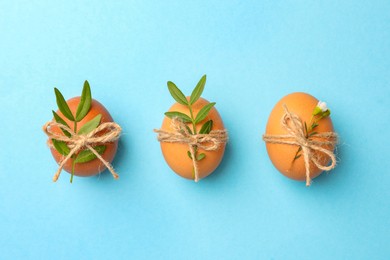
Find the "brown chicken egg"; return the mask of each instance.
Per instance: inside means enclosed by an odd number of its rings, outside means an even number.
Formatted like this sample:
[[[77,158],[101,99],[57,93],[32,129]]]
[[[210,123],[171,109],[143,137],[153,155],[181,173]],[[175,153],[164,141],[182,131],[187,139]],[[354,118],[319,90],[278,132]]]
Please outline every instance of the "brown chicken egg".
[[[77,124],[78,130],[86,123],[101,113],[101,119],[100,123],[113,122],[113,119],[110,114],[104,106],[96,100],[92,99],[91,107],[89,111],[85,117],[79,122]],[[84,177],[95,175],[105,170],[106,169],[105,165],[98,159],[96,158],[88,162],[82,163],[76,163],[74,170],[74,175]],[[115,156],[117,149],[118,145],[118,141],[114,141],[116,142],[105,143],[103,144],[107,147],[102,155],[103,159],[110,163],[112,162]],[[72,113],[75,114],[78,106],[80,102],[80,97],[75,97],[68,100],[67,103]],[[63,160],[64,156],[62,155],[51,145],[50,148],[52,154],[57,163],[59,163]],[[67,123],[72,130],[74,130],[74,123],[68,119],[58,110],[56,113]],[[70,158],[65,164],[63,169],[68,172],[71,173],[74,158]],[[56,126],[52,127],[52,132],[58,134],[63,135],[63,134],[60,128]],[[49,140],[50,145],[52,140]]]
[[[319,116],[313,116],[313,112],[319,103],[317,99],[309,94],[297,92],[288,95],[282,98],[275,106],[271,112],[267,123],[265,135],[285,135],[289,133],[281,123],[285,110],[284,106],[286,106],[290,112],[297,115],[301,120],[302,126],[307,125],[308,131],[304,130],[306,133],[317,133],[332,132],[334,131],[332,121],[329,115],[319,119]],[[279,144],[270,142],[266,142],[266,148],[269,156],[273,164],[281,173],[287,177],[295,180],[302,181],[306,179],[306,171],[304,157],[298,145]],[[314,150],[312,155],[318,160],[321,165],[328,165],[330,162],[330,157],[321,152]],[[314,163],[310,161],[310,179],[314,178],[321,174],[322,170],[317,167]],[[328,145],[324,147],[333,152],[334,147]],[[292,123],[289,118],[286,124],[291,125]],[[315,125],[314,129],[310,128]],[[312,123],[318,121],[316,124]]]
[[[167,163],[174,172],[185,178],[193,180],[194,176],[193,163],[188,154],[189,148],[189,144],[177,143],[160,142],[163,155]],[[221,144],[217,150],[211,151],[206,151],[200,148],[198,150],[198,154],[204,153],[205,157],[201,160],[197,162],[199,179],[205,178],[213,172],[219,165],[223,157],[225,149],[225,144]],[[220,116],[216,108],[214,106],[208,114],[207,117],[196,125],[197,133],[199,131],[204,123],[209,120],[213,120],[213,125],[211,130],[225,130],[224,125]],[[202,98],[200,98],[192,105],[193,115],[195,118],[201,108],[210,103]],[[177,103],[175,103],[168,111],[175,111],[183,113],[190,116],[190,112],[187,106]],[[166,116],[163,121],[161,129],[170,132],[174,131],[171,126],[172,119]],[[192,123],[187,123],[188,127],[192,128]],[[190,100],[189,96],[186,100]]]

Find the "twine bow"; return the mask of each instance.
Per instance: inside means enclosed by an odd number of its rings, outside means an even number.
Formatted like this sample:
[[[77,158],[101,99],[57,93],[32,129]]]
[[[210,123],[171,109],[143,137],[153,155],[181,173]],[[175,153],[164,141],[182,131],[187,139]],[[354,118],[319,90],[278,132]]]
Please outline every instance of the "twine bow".
[[[188,129],[185,123],[177,118],[173,118],[171,122],[171,126],[174,131],[172,132],[167,131],[159,129],[160,130],[153,130],[158,134],[157,138],[159,142],[176,143],[188,144],[190,152],[194,170],[194,181],[197,182],[199,181],[199,171],[197,163],[195,156],[197,147],[198,148],[208,151],[213,151],[217,150],[220,146],[228,141],[228,137],[227,130],[213,130],[208,134],[191,134]]]
[[[334,147],[338,141],[338,135],[333,132],[327,132],[311,134],[310,138],[306,138],[304,127],[300,118],[295,114],[289,111],[286,105],[283,105],[285,113],[281,119],[281,124],[288,134],[284,135],[263,135],[263,140],[268,143],[281,144],[293,145],[301,147],[305,164],[306,176],[306,186],[310,186],[311,181],[310,176],[310,162],[314,163],[316,167],[324,171],[328,171],[334,169],[336,166],[336,157],[333,150],[325,148],[324,146]],[[330,158],[331,162],[329,166],[321,164],[318,158],[315,154],[317,151],[326,155]],[[290,119],[291,123],[287,124]]]
[[[111,173],[116,180],[120,177],[115,171],[112,165],[107,161],[95,150],[93,146],[102,143],[106,143],[113,142],[119,139],[121,131],[121,127],[117,124],[113,122],[108,122],[100,124],[97,128],[87,134],[83,135],[79,135],[74,132],[68,127],[62,124],[56,122],[50,121],[43,126],[43,130],[50,139],[54,139],[58,141],[66,142],[70,150],[69,154],[61,161],[58,169],[53,178],[53,182],[57,181],[64,166],[67,161],[75,154],[82,149],[86,148],[92,152],[107,168]],[[70,133],[70,137],[52,131],[52,127],[56,126]],[[102,132],[104,133],[100,136],[96,136],[96,134]]]

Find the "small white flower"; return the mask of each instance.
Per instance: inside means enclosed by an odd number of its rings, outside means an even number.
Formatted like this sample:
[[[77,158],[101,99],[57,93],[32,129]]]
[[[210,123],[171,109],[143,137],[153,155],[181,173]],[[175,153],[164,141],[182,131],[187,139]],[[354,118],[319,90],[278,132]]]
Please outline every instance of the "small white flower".
[[[328,110],[326,102],[319,101],[317,105],[317,107],[319,107],[320,108],[322,112],[326,112]]]

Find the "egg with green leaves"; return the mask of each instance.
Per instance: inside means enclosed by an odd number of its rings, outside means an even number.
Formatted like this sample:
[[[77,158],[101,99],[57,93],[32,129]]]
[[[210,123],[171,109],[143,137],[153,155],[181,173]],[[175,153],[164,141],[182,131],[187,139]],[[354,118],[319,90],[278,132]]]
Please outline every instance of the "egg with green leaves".
[[[183,131],[179,130],[179,134],[186,132],[185,137],[179,137],[184,140],[176,142],[160,142],[162,153],[166,162],[173,171],[180,176],[191,180],[195,180],[204,178],[214,172],[221,162],[225,151],[227,136],[225,128],[222,119],[215,106],[216,103],[207,101],[206,99],[200,97],[203,91],[206,80],[206,74],[200,80],[190,96],[185,96],[173,82],[168,81],[168,88],[172,96],[177,102],[173,104],[165,114],[161,128],[161,130],[170,133],[178,134],[177,127],[173,127],[174,119],[180,121],[183,126]],[[208,147],[214,144],[209,140],[213,139],[209,135],[214,133],[222,133],[218,137],[216,149],[208,150]],[[195,140],[204,137],[209,141],[200,144],[196,142],[186,141],[192,138]],[[194,163],[196,164],[198,177],[195,179]],[[191,144],[193,147],[192,154],[190,148]]]
[[[88,134],[102,124],[108,122],[113,122],[113,118],[105,107],[95,99],[92,99],[90,87],[88,81],[85,81],[83,91],[81,96],[72,98],[66,101],[59,90],[55,88],[55,93],[57,102],[59,109],[53,112],[53,121],[66,126],[74,133],[80,136]],[[84,177],[98,174],[106,169],[105,165],[93,152],[86,148],[79,150],[64,164],[63,169],[73,175]],[[59,141],[55,139],[49,139],[48,143],[52,154],[56,162],[60,164],[72,149],[72,144],[65,141]],[[118,139],[112,142],[92,144],[94,149],[106,162],[111,163],[115,156],[118,146]],[[57,126],[52,126],[50,130],[53,134],[71,137],[69,132]],[[96,137],[105,134],[105,130],[96,133]]]

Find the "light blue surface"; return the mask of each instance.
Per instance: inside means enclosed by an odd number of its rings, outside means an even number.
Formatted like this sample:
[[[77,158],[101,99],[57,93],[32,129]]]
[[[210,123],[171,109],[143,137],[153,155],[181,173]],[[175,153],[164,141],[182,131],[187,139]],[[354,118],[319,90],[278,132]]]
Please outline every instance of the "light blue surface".
[[[388,259],[390,234],[389,116],[390,92],[390,1],[198,1],[191,3],[180,1],[100,1],[1,1],[0,6],[0,77],[1,133],[0,168],[0,259],[7,259],[314,259]],[[67,98],[79,95],[85,78],[90,81],[93,96],[104,104],[124,130],[114,165],[120,176],[120,181],[114,181],[108,172],[93,178],[75,178],[73,185],[69,185],[69,175],[64,171],[56,184],[51,179],[57,167],[46,145],[46,137],[41,130],[42,125],[51,118],[51,109],[56,109],[53,87],[58,87]],[[289,180],[276,171],[269,160],[261,136],[273,105],[284,95],[296,91],[305,91],[328,103],[336,130],[342,138],[338,151],[339,165],[332,173],[320,175],[309,189],[302,183]],[[203,73],[209,75],[203,97],[216,102],[231,139],[222,163],[215,173],[197,184],[177,177],[164,162],[153,128],[160,127],[164,113],[173,102],[166,87],[166,81],[172,80],[188,95]]]

